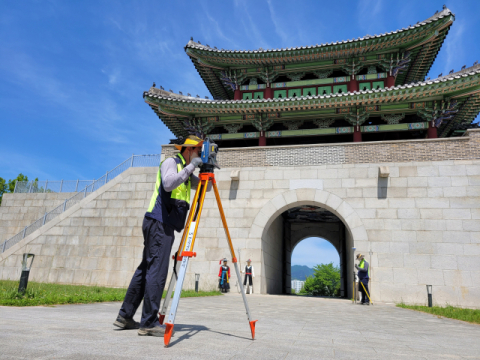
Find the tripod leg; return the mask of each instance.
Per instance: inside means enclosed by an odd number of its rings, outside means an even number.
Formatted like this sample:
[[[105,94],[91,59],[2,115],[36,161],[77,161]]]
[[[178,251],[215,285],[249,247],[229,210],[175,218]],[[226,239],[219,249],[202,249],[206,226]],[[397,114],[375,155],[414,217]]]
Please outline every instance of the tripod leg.
[[[168,346],[173,332],[174,323],[184,281],[190,257],[195,256],[193,249],[200,219],[208,183],[208,179],[207,181],[202,181],[201,190],[201,195],[198,204],[194,204],[195,208],[199,212],[193,213],[189,217],[191,221],[188,228],[184,230],[188,232],[181,252],[177,255],[182,257],[182,259],[178,273],[178,277],[167,323],[166,324],[166,329],[164,337],[164,343],[166,348]]]
[[[199,184],[196,191],[187,219],[186,223],[179,246],[177,253],[173,256],[177,256],[177,260],[180,260],[177,264],[176,268],[172,275],[164,302],[160,312],[159,313],[159,320],[160,324],[163,324],[168,307],[175,284],[177,280],[175,273],[176,272],[177,276],[181,265],[181,253],[184,246],[185,239],[189,228],[197,208],[199,196],[202,191],[202,186]]]
[[[225,232],[229,246],[237,277],[237,279],[241,280],[241,277],[238,264],[233,246],[229,232],[228,227],[222,205],[215,179],[213,179],[213,187],[217,203]],[[253,340],[255,336],[255,324],[258,320],[252,320],[247,300],[243,284],[240,280],[239,282],[242,296],[246,310],[247,315],[252,335]]]
[[[160,311],[159,314],[159,320],[160,324],[163,324],[164,322],[165,315],[167,311],[168,307],[172,294],[174,288],[177,280],[175,273],[176,272],[173,272],[171,278],[167,292],[167,293]],[[181,262],[177,262],[176,271],[178,275],[178,273],[180,268]]]

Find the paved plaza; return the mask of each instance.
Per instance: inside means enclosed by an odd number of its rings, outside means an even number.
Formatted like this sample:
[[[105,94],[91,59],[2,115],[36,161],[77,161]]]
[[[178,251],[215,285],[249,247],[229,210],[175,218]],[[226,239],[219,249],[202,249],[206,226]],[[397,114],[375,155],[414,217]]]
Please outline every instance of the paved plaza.
[[[310,297],[254,295],[248,297],[253,316],[258,319],[256,339],[252,341],[241,297],[237,294],[229,294],[225,296],[182,299],[177,317],[176,332],[169,348],[163,347],[163,338],[145,337],[138,336],[136,330],[115,330],[112,325],[121,303],[109,303],[47,307],[28,307],[24,308],[0,307],[0,359],[101,359],[106,358],[127,359],[180,358],[213,359],[311,359],[480,359],[480,326],[380,304],[369,307],[351,304],[348,300],[334,300]]]

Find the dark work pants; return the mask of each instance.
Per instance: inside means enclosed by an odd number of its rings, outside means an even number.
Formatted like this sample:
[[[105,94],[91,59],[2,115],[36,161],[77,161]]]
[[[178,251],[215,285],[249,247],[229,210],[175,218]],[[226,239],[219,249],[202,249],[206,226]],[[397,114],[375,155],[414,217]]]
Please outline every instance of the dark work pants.
[[[368,296],[369,294],[368,285],[369,279],[363,279],[359,281],[362,283],[362,284],[359,284],[359,289],[361,293],[362,297],[361,298],[361,303],[369,303],[369,299],[366,294],[365,290],[368,292]],[[363,284],[363,286],[361,285]],[[364,288],[365,286],[365,289]]]
[[[144,239],[144,248],[142,261],[135,272],[128,289],[123,303],[119,313],[123,317],[129,319],[133,317],[143,298],[144,301],[140,326],[142,328],[152,328],[158,320],[158,313],[161,299],[165,286],[169,263],[171,250],[174,240],[174,229],[156,220],[145,217],[143,223],[142,228]]]

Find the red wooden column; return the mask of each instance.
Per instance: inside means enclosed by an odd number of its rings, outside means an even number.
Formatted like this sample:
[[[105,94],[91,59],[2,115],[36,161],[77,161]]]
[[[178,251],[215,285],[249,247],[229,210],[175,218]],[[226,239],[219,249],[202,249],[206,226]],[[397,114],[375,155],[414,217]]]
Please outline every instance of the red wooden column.
[[[437,129],[434,125],[434,122],[430,120],[429,125],[427,132],[427,137],[430,138],[438,138]]]
[[[238,89],[237,88],[234,92],[234,100],[241,100],[242,95],[241,94],[240,90]]]
[[[386,79],[386,82],[385,87],[388,88],[395,86],[395,78],[394,76],[388,75]]]
[[[358,87],[358,82],[355,78],[354,80],[354,76],[352,76],[350,81],[348,82],[347,87],[348,92],[354,92],[359,90]]]
[[[362,135],[360,130],[360,126],[354,126],[353,141],[354,142],[362,142]]]
[[[264,94],[264,98],[267,99],[273,99],[273,89],[271,87],[267,87],[265,90]]]
[[[266,142],[265,131],[260,131],[259,144],[259,146],[266,146]]]

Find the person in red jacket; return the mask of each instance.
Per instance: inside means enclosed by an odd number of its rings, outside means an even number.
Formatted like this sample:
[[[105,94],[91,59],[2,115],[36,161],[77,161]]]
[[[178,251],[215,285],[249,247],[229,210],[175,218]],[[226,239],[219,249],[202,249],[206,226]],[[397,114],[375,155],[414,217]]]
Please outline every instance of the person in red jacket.
[[[225,257],[223,260],[223,264],[220,268],[219,273],[219,287],[222,293],[223,292],[228,292],[230,288],[229,282],[230,278],[230,269],[228,265],[227,267],[227,260]]]

